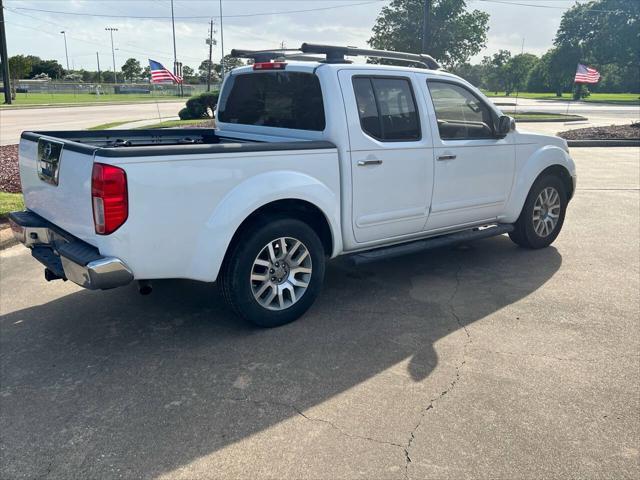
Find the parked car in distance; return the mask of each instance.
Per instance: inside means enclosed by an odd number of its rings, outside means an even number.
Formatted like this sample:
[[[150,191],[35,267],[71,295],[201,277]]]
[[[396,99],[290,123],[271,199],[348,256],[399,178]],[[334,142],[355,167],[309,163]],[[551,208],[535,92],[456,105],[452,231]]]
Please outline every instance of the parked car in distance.
[[[44,266],[47,280],[68,279],[88,289],[108,289],[139,281],[142,293],[149,293],[153,279],[181,278],[217,283],[228,304],[241,316],[266,328],[285,324],[299,318],[319,296],[327,259],[348,254],[357,262],[367,262],[442,245],[507,233],[518,246],[537,249],[550,245],[561,231],[567,206],[575,190],[576,170],[564,139],[522,132],[470,83],[442,70],[427,56],[304,44],[295,60],[276,52],[235,52],[256,61],[253,65],[233,69],[224,82],[219,99],[216,129],[195,129],[23,132],[19,149],[20,173],[27,211],[10,214],[13,231]],[[424,63],[427,68],[348,63],[343,56],[362,54]],[[307,54],[326,55],[321,60],[305,58]]]

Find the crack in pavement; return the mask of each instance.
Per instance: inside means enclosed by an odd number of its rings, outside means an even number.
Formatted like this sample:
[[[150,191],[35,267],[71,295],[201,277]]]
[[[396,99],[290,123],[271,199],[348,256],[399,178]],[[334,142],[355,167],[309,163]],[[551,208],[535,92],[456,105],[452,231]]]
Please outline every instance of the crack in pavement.
[[[268,405],[284,407],[292,410],[299,416],[308,421],[322,423],[327,425],[337,431],[342,435],[349,438],[362,440],[384,445],[388,445],[400,448],[404,448],[404,446],[400,444],[369,437],[353,434],[345,430],[345,429],[329,420],[311,416],[305,413],[298,407],[294,404],[292,404],[275,400],[257,399],[252,399],[247,396],[237,397],[226,397],[220,397],[217,399],[231,401],[252,403],[258,405]]]
[[[437,396],[431,399],[429,403],[420,413],[419,419],[415,426],[410,432],[409,440],[404,448],[405,458],[405,478],[408,479],[409,475],[408,471],[409,465],[412,461],[410,454],[411,447],[415,439],[415,435],[417,431],[421,426],[424,419],[428,411],[434,409],[434,403],[448,394],[456,385],[460,378],[460,372],[466,363],[467,350],[472,341],[469,331],[457,313],[453,304],[459,290],[461,284],[459,276],[463,265],[459,263],[454,276],[456,282],[454,290],[448,300],[447,305],[451,314],[460,328],[466,333],[467,340],[463,346],[462,362],[456,366],[456,372],[455,376],[446,389]]]

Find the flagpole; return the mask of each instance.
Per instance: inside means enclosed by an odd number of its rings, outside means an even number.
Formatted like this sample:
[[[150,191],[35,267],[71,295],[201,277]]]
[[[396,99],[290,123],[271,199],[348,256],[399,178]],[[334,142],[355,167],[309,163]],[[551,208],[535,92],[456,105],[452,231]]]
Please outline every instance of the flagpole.
[[[176,40],[175,29],[174,5],[174,1],[170,0],[171,8],[172,33],[173,39],[174,62],[173,69],[174,74],[176,77],[179,76],[177,58]],[[180,96],[183,97],[183,88],[182,83],[179,83],[180,91]]]

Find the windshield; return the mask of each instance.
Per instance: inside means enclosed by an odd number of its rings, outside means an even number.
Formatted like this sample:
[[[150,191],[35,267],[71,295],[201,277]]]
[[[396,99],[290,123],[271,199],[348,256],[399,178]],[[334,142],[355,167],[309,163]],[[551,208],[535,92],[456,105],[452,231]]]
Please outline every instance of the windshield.
[[[264,126],[304,130],[321,131],[325,130],[325,117],[322,94],[319,81],[316,75],[310,73],[281,71],[238,74],[230,76],[225,85],[218,108],[218,118],[220,122],[249,125]]]

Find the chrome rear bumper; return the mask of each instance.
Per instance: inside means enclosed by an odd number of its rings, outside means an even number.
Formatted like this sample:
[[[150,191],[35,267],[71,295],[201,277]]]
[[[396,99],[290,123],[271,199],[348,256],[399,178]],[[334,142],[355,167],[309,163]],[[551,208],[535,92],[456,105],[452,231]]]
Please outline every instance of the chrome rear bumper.
[[[32,255],[46,267],[45,276],[48,280],[57,279],[70,280],[83,287],[91,290],[115,288],[130,283],[134,278],[133,274],[124,262],[116,257],[102,256],[96,248],[65,232],[33,212],[25,211],[23,212],[14,212],[9,215],[9,221],[15,237],[19,241],[32,250]]]

